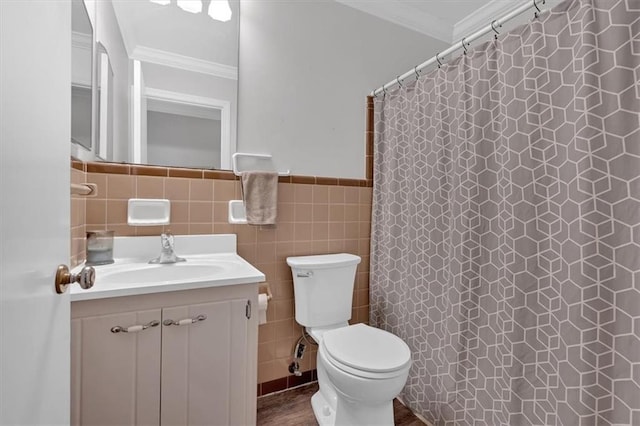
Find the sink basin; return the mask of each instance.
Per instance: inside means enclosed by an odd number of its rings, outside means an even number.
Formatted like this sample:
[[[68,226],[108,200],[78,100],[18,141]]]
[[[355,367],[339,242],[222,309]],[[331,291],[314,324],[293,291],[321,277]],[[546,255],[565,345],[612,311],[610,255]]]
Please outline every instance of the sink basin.
[[[104,271],[97,280],[103,284],[130,284],[163,283],[180,282],[207,279],[219,274],[231,267],[228,263],[224,264],[206,263],[200,262],[196,263],[187,261],[173,264],[132,264],[121,267],[111,271]]]
[[[236,235],[195,235],[195,236],[175,236],[177,254],[187,261],[171,264],[148,264],[149,260],[156,257],[158,253],[159,238],[149,237],[117,237],[114,241],[114,263],[109,265],[95,266],[96,274],[95,284],[91,289],[83,290],[78,286],[71,286],[71,301],[87,300],[112,297],[126,296],[211,287],[257,283],[265,280],[265,276],[258,270],[236,253]],[[82,267],[80,264],[74,272]]]

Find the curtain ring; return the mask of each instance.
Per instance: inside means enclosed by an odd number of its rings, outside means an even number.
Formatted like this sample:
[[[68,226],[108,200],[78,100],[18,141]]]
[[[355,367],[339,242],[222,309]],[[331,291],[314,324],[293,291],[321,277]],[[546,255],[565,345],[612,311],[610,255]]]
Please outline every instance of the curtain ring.
[[[418,80],[420,77],[421,76],[418,70],[417,71],[417,66],[414,67],[414,72],[416,76],[416,80]]]
[[[464,54],[466,55],[468,51],[467,46],[467,44],[465,42],[466,37],[464,38],[463,38],[461,42],[462,44],[462,46],[464,50]]]
[[[439,54],[441,53],[437,53],[435,57],[436,60],[438,64],[438,68],[442,68],[440,67],[444,64],[440,61]]]
[[[495,27],[495,25],[494,25],[497,20],[495,20],[491,22],[491,27],[494,32],[495,32],[494,36],[496,40],[498,39],[498,35],[499,33]],[[500,26],[501,28],[501,25]]]
[[[537,4],[537,0],[533,0],[533,4],[536,9],[536,12],[534,12],[534,17],[537,18],[539,17],[539,12],[540,14],[541,10],[538,6]],[[544,0],[543,3],[544,5]]]
[[[396,80],[397,84],[401,87],[399,88],[403,88],[404,87],[401,82],[399,78],[399,76],[397,76]]]

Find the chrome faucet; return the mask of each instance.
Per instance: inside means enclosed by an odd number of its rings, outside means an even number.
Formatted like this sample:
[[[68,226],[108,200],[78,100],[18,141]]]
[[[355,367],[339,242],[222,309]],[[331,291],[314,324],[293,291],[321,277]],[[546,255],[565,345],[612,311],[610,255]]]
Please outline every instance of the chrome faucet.
[[[186,261],[186,259],[177,256],[174,251],[174,236],[169,232],[161,234],[161,251],[160,255],[156,258],[149,261],[150,264],[169,264]]]

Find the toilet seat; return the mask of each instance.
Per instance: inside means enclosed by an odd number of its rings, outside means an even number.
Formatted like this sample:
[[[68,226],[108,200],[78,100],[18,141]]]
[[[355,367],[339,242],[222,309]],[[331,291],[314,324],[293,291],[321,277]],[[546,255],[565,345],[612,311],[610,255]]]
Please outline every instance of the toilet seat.
[[[410,366],[411,358],[410,349],[403,340],[389,332],[362,324],[355,325],[324,332],[320,349],[327,361],[339,369],[359,377],[376,379],[393,377],[403,373]]]

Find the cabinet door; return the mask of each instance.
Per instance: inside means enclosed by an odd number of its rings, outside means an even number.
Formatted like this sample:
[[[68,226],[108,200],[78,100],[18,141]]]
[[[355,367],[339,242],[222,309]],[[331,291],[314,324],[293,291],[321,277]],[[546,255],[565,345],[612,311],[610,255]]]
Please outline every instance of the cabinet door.
[[[112,333],[111,329],[115,326],[127,327],[147,324],[161,319],[161,310],[152,310],[82,318],[72,320],[72,424],[87,425],[159,425],[160,407],[160,354],[161,326],[151,327],[141,331]]]
[[[245,425],[256,422],[250,398],[255,399],[255,389],[248,389],[248,375],[252,371],[249,367],[248,346],[248,320],[246,314],[247,299],[239,299],[163,309],[161,421],[162,426],[179,425]],[[169,320],[177,321],[206,315],[204,320],[185,325],[164,325]]]

